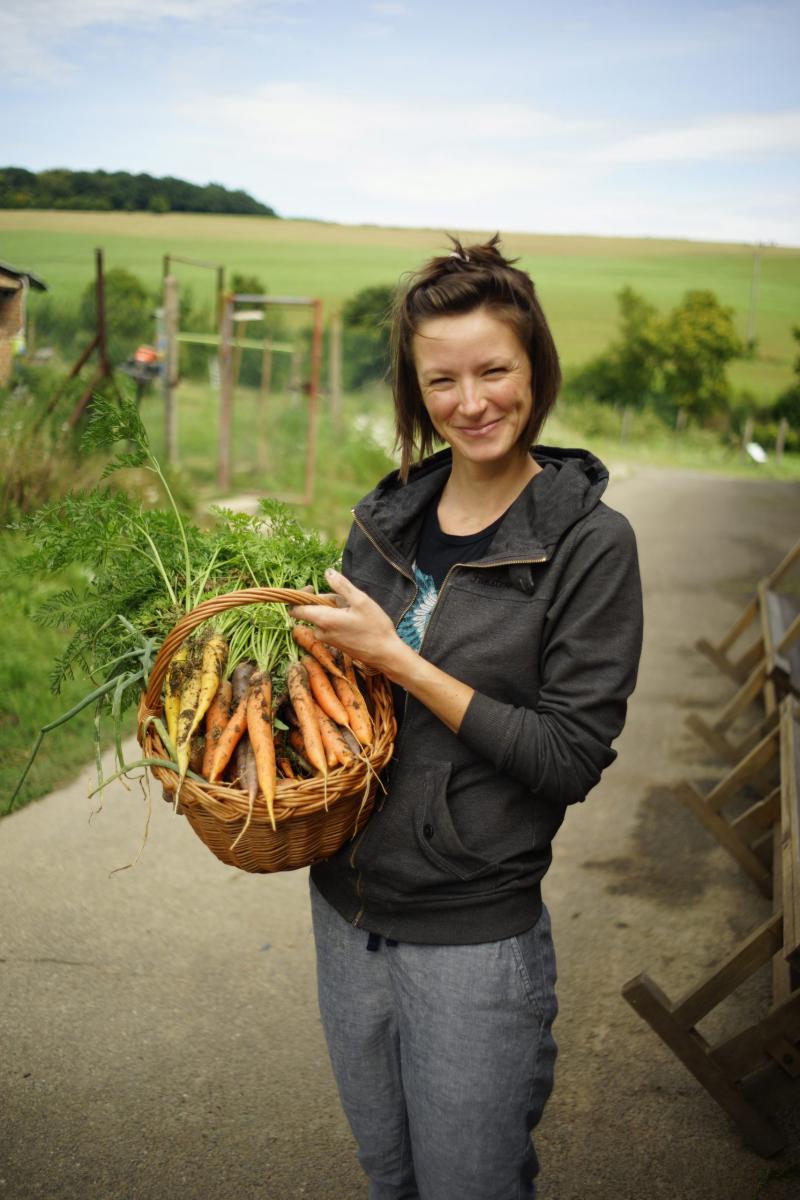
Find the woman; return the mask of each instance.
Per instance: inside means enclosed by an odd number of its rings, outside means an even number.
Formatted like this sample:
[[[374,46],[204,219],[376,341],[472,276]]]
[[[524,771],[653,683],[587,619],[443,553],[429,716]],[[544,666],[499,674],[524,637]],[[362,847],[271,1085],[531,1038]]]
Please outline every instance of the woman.
[[[311,871],[320,1007],[336,1080],[374,1200],[501,1200],[534,1195],[537,1164],[530,1137],[551,1090],[556,1049],[550,1028],[556,1013],[554,953],[540,887],[567,804],[583,800],[612,759],[635,679],[641,641],[641,595],[634,537],[626,520],[601,502],[608,472],[589,452],[547,449],[534,444],[561,385],[557,354],[530,278],[502,256],[497,238],[427,262],[395,300],[392,337],[393,384],[401,465],[356,506],[340,574],[329,574],[337,608],[297,606],[294,615],[315,625],[321,637],[392,680],[400,728],[386,788],[361,836]],[[429,456],[436,440],[448,447]]]

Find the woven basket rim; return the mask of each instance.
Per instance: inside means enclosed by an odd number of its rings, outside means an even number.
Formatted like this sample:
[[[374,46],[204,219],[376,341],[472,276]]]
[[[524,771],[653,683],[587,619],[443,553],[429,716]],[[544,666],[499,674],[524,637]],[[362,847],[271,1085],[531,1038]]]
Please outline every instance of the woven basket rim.
[[[372,745],[349,767],[329,768],[328,775],[295,780],[278,779],[274,814],[278,837],[291,837],[291,825],[304,817],[332,807],[341,799],[350,798],[363,791],[365,804],[372,804],[379,772],[391,757],[396,729],[390,684],[384,675],[361,672],[368,697],[372,703],[375,735]],[[168,759],[168,755],[150,719],[163,715],[161,692],[167,667],[176,649],[195,628],[213,616],[232,607],[266,603],[332,605],[334,598],[294,589],[252,588],[228,593],[203,601],[180,619],[164,639],[141,697],[137,713],[137,739],[147,757]],[[187,776],[182,783],[179,800],[183,807],[196,806],[225,824],[234,824],[243,820],[262,828],[270,822],[263,800],[252,807],[245,792],[229,783],[202,781]],[[167,791],[175,791],[178,784],[178,772],[165,767],[150,765],[149,770]]]

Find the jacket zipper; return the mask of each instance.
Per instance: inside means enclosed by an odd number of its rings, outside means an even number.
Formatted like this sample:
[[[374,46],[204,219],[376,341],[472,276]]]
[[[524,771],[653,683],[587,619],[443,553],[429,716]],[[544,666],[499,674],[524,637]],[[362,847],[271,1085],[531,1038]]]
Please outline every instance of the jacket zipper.
[[[420,645],[420,655],[426,637],[434,618],[443,594],[454,570],[462,568],[477,569],[490,569],[515,565],[523,565],[540,564],[549,560],[546,554],[534,558],[512,559],[499,561],[462,563],[455,563],[449,568],[438,594],[433,608],[430,614]]]
[[[453,571],[458,568],[489,569],[502,566],[538,564],[548,561],[547,554],[532,558],[512,559],[491,562],[457,563],[450,567],[439,591],[420,644],[420,653],[440,601]],[[398,618],[396,628],[414,602],[419,590],[416,584],[416,579],[398,563],[383,551],[353,510],[353,519],[364,535],[383,559],[396,570],[414,583],[415,589],[414,595]],[[355,859],[358,849],[366,831],[366,826],[353,846],[349,860],[351,869],[357,870]],[[363,874],[358,870],[356,888],[359,898],[363,898]],[[358,927],[363,916],[366,907],[362,904],[352,922],[353,927]],[[404,705],[404,728],[407,712],[408,694],[406,691]]]

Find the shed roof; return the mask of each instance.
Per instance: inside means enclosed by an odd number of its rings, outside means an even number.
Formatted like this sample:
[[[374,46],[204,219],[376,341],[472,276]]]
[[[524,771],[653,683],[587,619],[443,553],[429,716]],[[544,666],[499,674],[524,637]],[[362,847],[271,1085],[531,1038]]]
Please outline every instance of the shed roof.
[[[28,270],[16,268],[0,260],[0,273],[20,281],[24,279],[28,281],[29,286],[37,290],[44,291],[48,290],[46,283],[34,273]]]

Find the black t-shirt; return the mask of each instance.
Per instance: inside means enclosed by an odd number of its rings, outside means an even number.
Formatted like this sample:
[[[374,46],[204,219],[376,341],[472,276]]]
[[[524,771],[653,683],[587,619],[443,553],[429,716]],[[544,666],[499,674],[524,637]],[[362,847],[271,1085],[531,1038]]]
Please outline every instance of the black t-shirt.
[[[436,495],[424,515],[414,566],[418,591],[415,600],[398,624],[397,631],[400,637],[415,650],[419,651],[429,619],[437,601],[439,591],[449,571],[455,564],[477,562],[487,554],[493,537],[505,514],[501,514],[491,525],[476,533],[465,535],[454,535],[443,532],[439,523],[437,510],[440,497]],[[393,685],[394,700],[398,723],[402,718],[405,695],[404,689]]]

